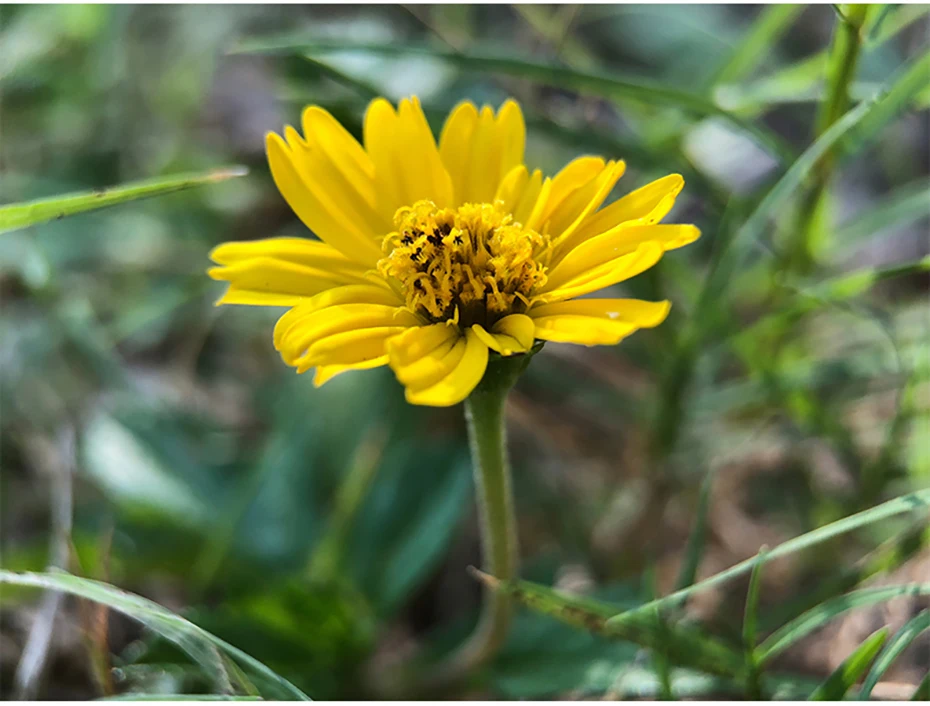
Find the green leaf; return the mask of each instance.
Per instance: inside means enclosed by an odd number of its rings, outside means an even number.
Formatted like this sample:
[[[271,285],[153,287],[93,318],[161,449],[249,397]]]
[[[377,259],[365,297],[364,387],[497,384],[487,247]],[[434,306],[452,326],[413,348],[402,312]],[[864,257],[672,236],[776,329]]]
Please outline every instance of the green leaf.
[[[130,201],[176,192],[203,185],[216,183],[247,174],[245,167],[231,167],[203,173],[185,174],[148,180],[110,188],[70,194],[26,202],[0,206],[0,234],[61,218],[107,207]]]
[[[915,616],[904,625],[892,638],[873,665],[858,694],[859,700],[868,700],[873,688],[881,679],[884,674],[891,665],[900,655],[921,633],[930,629],[930,608]]]
[[[608,619],[616,612],[616,606],[587,598],[571,596],[525,581],[503,581],[474,570],[475,575],[492,590],[503,592],[532,610],[552,617],[559,621],[605,637],[629,641],[654,650],[663,650],[672,663],[701,669],[712,674],[735,676],[743,672],[743,660],[740,654],[725,644],[691,627],[666,624],[658,626],[655,612],[629,611],[630,619],[623,622],[612,622]]]
[[[769,636],[758,648],[758,657],[760,664],[769,661],[803,638],[824,626],[838,616],[850,610],[892,600],[899,597],[930,595],[930,583],[915,583],[910,584],[863,589],[846,594],[824,602],[791,621]]]
[[[477,52],[461,53],[451,50],[401,43],[381,43],[334,41],[292,34],[269,38],[246,40],[233,49],[231,53],[302,54],[315,58],[324,54],[343,52],[361,52],[385,57],[415,55],[428,57],[451,64],[465,70],[486,74],[493,73],[512,75],[574,90],[594,93],[610,99],[625,99],[676,108],[699,115],[722,117],[755,137],[761,145],[784,161],[792,161],[792,150],[770,131],[724,109],[702,96],[672,88],[660,83],[641,79],[619,78],[612,74],[580,71],[564,66]]]
[[[683,599],[699,591],[722,583],[751,571],[757,564],[788,555],[809,548],[838,536],[893,516],[925,509],[930,506],[930,489],[919,491],[893,499],[877,506],[834,522],[783,543],[768,552],[765,556],[757,555],[688,588],[674,592],[660,599],[644,605],[632,612],[651,610],[656,604],[662,607],[678,604]],[[628,618],[626,612],[612,617],[609,622],[620,622]]]
[[[848,691],[859,679],[866,670],[887,639],[888,628],[882,628],[870,636],[838,667],[834,671],[810,696],[808,700],[817,701],[840,701]]]
[[[64,572],[46,573],[26,572],[22,573],[0,570],[0,583],[60,591],[106,605],[140,622],[148,628],[176,645],[212,674],[222,669],[219,651],[226,653],[233,659],[247,668],[272,688],[271,697],[303,700],[309,700],[308,696],[257,660],[178,615],[149,600],[102,582],[81,578]]]

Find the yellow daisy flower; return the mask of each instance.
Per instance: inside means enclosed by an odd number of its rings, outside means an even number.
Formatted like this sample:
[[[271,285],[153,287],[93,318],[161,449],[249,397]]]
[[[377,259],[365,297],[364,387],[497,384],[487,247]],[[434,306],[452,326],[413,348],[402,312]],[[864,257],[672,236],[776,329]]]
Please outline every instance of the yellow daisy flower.
[[[693,225],[659,225],[685,183],[679,175],[666,176],[600,208],[625,169],[624,163],[590,156],[576,158],[551,179],[524,167],[525,124],[518,104],[510,99],[497,111],[465,102],[447,118],[437,146],[417,98],[402,100],[396,109],[384,98],[373,101],[365,114],[363,146],[324,109],[310,105],[302,115],[303,135],[288,125],[283,137],[269,132],[266,149],[274,182],[292,209],[322,241],[288,237],[222,244],[213,251],[210,277],[230,283],[219,303],[290,307],[275,326],[274,342],[284,361],[301,372],[314,368],[317,386],[342,372],[391,365],[410,403],[446,407],[463,401],[483,378],[491,351],[503,356],[527,353],[537,340],[593,345],[614,344],[640,328],[655,327],[666,318],[670,304],[629,299],[579,298],[635,276],[655,264],[666,250],[692,243],[700,234]]]

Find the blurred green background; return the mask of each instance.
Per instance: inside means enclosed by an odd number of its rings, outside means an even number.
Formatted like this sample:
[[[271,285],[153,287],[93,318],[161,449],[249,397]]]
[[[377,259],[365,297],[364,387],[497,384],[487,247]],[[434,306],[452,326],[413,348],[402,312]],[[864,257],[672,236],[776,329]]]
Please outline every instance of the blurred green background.
[[[251,654],[316,698],[373,698],[387,673],[414,655],[439,655],[460,640],[476,617],[481,592],[464,567],[481,563],[462,410],[411,408],[388,369],[343,375],[320,389],[282,364],[270,341],[279,310],[213,306],[224,286],[205,277],[208,250],[222,241],[308,234],[274,188],[263,155],[263,133],[297,123],[304,104],[324,105],[357,134],[370,97],[419,95],[436,130],[455,102],[520,100],[528,123],[527,164],[551,174],[580,153],[627,160],[618,195],[668,173],[684,173],[687,185],[668,221],[697,223],[705,235],[626,287],[635,296],[674,300],[670,321],[610,349],[547,345],[515,388],[508,413],[525,578],[632,606],[673,589],[694,567],[700,579],[798,534],[911,490],[930,487],[927,276],[930,152],[927,6],[871,7],[847,90],[852,101],[871,97],[917,67],[918,86],[882,116],[869,115],[774,212],[745,225],[776,182],[822,130],[832,79],[829,50],[844,19],[830,6],[601,5],[597,6],[141,6],[51,5],[0,7],[0,201],[4,204],[175,173],[244,164],[249,176],[0,235],[0,478],[3,569],[42,570],[54,555],[56,511],[74,504],[67,569],[148,596]],[[460,696],[518,698],[654,694],[658,681],[649,656],[630,643],[610,642],[522,611],[502,654]],[[89,642],[87,608],[69,600],[59,609],[45,673],[35,687],[40,698],[90,698],[109,693],[202,693],[216,686],[179,651],[117,613]],[[912,527],[891,521],[770,564],[761,583],[762,628],[770,628],[830,593],[854,586],[861,557]],[[828,675],[876,626],[898,627],[921,607],[917,599],[848,615],[792,649],[779,665],[801,684]],[[34,594],[3,588],[0,694],[16,694],[15,672],[38,610]],[[691,600],[686,617],[737,641],[746,580]],[[878,580],[927,580],[930,558],[919,542],[880,567]],[[890,682],[917,683],[930,656],[926,639],[895,663]],[[703,282],[730,241],[745,249],[701,300]],[[676,694],[720,695],[719,686],[676,672]],[[598,76],[649,88],[639,93],[577,76]],[[288,36],[274,51],[259,51],[262,38]]]

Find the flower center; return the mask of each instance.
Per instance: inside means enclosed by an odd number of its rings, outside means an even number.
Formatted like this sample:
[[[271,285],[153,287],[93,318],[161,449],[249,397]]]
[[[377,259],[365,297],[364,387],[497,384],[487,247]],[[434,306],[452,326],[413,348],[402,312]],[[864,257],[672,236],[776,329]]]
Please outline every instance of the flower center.
[[[400,283],[408,308],[434,321],[454,320],[464,327],[476,323],[488,326],[507,314],[525,312],[532,290],[546,281],[549,238],[517,223],[496,204],[465,204],[456,209],[440,209],[432,201],[420,200],[412,206],[398,209],[394,217],[395,231],[386,236],[383,246],[386,256],[378,262],[378,269],[383,275]]]

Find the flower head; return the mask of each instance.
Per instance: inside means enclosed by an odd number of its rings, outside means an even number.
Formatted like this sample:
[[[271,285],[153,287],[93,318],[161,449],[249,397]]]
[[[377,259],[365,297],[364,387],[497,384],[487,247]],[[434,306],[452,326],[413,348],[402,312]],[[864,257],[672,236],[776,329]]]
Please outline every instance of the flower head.
[[[274,182],[297,215],[321,240],[286,238],[220,244],[210,255],[217,265],[209,275],[230,285],[218,303],[290,307],[275,326],[274,341],[285,362],[303,372],[316,367],[315,384],[322,384],[340,372],[390,365],[412,403],[446,407],[464,400],[482,379],[491,353],[506,356],[526,354],[537,339],[590,345],[615,344],[639,328],[658,326],[668,314],[669,302],[580,298],[634,276],[655,264],[666,250],[692,243],[700,234],[693,225],[660,225],[684,183],[678,174],[661,178],[602,208],[626,165],[589,156],[575,159],[551,179],[523,166],[525,127],[519,105],[509,100],[497,111],[463,102],[448,116],[437,145],[416,97],[394,107],[384,99],[374,100],[365,115],[363,147],[326,110],[313,106],[303,111],[303,136],[291,127],[267,137],[267,151]]]

